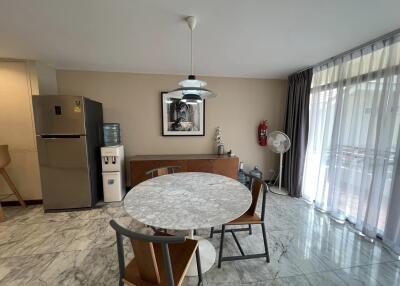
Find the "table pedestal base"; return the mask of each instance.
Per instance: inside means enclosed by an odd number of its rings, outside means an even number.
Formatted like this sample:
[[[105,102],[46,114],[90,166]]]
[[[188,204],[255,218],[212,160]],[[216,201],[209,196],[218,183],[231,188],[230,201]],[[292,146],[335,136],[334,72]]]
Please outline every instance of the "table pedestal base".
[[[202,273],[204,273],[210,269],[213,265],[215,261],[216,257],[216,250],[214,247],[208,240],[198,236],[194,236],[193,239],[198,240],[199,244],[199,248],[200,256],[201,263]],[[196,276],[198,275],[197,270],[196,257],[193,257],[191,264],[189,266],[186,276]]]

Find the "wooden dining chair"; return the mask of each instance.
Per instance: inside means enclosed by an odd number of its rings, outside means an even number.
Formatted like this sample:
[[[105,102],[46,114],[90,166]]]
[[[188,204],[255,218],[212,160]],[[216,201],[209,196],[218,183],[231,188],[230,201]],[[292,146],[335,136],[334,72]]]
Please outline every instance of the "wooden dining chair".
[[[110,224],[116,232],[119,267],[119,285],[140,286],[180,286],[182,283],[189,266],[195,254],[196,257],[198,274],[198,286],[203,284],[199,251],[198,244],[196,240],[187,239],[183,236],[173,236],[161,233],[157,233],[154,235],[147,235],[131,231],[119,225],[115,220],[111,220]],[[132,248],[134,253],[134,258],[125,267],[125,259],[123,245],[123,236],[128,237],[131,241]]]
[[[16,187],[9,176],[5,168],[6,166],[10,164],[11,160],[10,153],[9,155],[8,145],[0,145],[0,174],[4,179],[6,183],[7,183],[13,194],[10,195],[10,196],[14,195],[18,200],[22,207],[26,207],[26,204]]]
[[[160,176],[165,175],[172,173],[174,173],[182,167],[178,166],[164,166],[166,167],[161,167],[153,169],[150,170],[145,173],[146,175],[150,175],[151,177],[152,178]]]
[[[221,230],[215,230],[211,228],[210,238],[215,233],[221,233],[218,264],[218,268],[220,268],[223,261],[243,260],[244,259],[261,258],[265,257],[267,262],[270,262],[265,226],[264,222],[265,216],[265,206],[266,194],[269,189],[268,185],[261,179],[246,173],[245,176],[249,179],[250,183],[249,187],[252,195],[252,202],[248,210],[240,217],[230,222],[223,225]],[[261,225],[263,240],[265,251],[264,253],[254,254],[245,254],[235,233],[242,231],[248,231],[251,235],[251,224]],[[226,232],[230,232],[233,236],[234,240],[237,245],[241,255],[223,257],[223,251],[224,237]],[[257,203],[261,192],[262,194],[262,200],[261,217],[256,213]],[[239,228],[227,229],[226,226],[232,226],[235,225],[249,225],[245,228]]]

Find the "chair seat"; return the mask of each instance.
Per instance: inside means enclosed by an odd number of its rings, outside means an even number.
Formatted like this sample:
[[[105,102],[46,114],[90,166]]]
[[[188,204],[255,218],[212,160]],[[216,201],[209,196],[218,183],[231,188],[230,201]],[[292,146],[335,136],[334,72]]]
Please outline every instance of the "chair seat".
[[[198,243],[196,240],[187,239],[184,243],[176,244],[169,244],[169,250],[172,268],[175,285],[177,286],[181,285],[190,263],[195,253]],[[133,259],[128,265],[125,270],[125,276],[123,282],[131,286],[152,286],[156,285],[161,286],[168,285],[167,279],[167,275],[165,271],[162,249],[160,244],[154,244],[154,251],[160,275],[160,284],[153,284],[141,279],[139,272],[136,258]]]
[[[236,219],[226,224],[227,225],[233,225],[256,224],[260,224],[263,222],[260,217],[256,214],[252,215],[244,214],[243,215]]]

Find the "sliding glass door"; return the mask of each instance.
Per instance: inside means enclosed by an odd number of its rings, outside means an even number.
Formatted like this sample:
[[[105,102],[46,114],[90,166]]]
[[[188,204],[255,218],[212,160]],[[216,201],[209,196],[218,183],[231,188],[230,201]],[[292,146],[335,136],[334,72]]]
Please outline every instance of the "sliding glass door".
[[[400,94],[400,49],[399,36],[366,47],[314,69],[310,103],[309,135],[302,191],[304,198],[315,203],[316,207],[327,212],[339,221],[347,220],[355,224],[357,229],[370,236],[384,234],[389,203],[394,188],[393,181],[398,162],[400,143],[399,144],[400,114],[399,104]]]

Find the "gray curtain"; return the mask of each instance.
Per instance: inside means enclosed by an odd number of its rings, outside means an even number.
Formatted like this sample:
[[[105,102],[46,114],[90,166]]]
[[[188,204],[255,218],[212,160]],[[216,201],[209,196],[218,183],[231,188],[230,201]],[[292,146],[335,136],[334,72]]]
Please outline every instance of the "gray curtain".
[[[286,114],[285,121],[285,132],[291,140],[291,147],[289,151],[285,153],[283,171],[283,184],[288,190],[289,196],[301,197],[302,178],[306,153],[309,123],[309,104],[312,76],[312,68],[306,70],[289,76],[288,81],[288,93]]]

